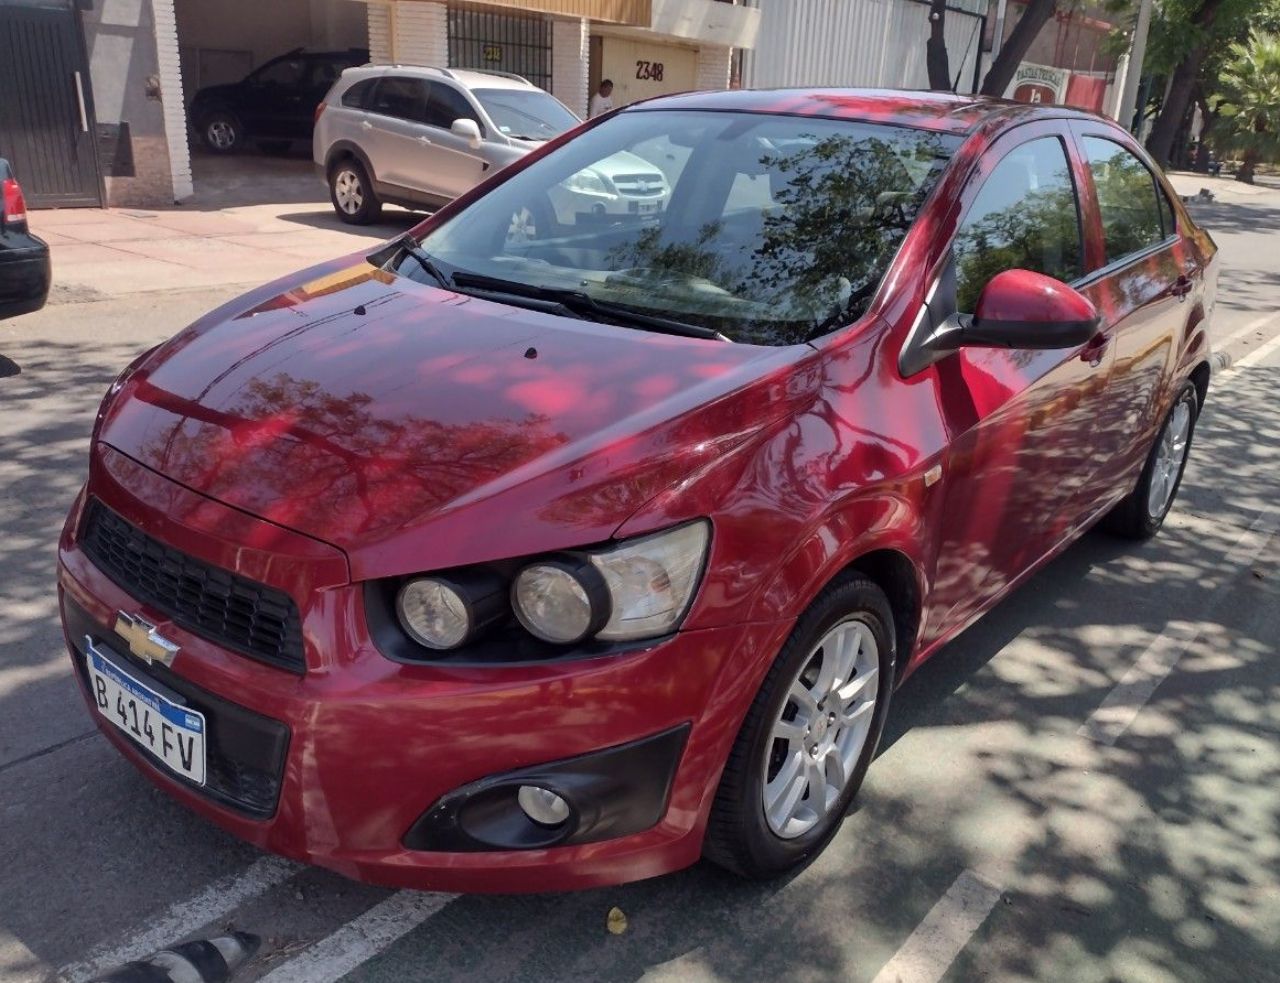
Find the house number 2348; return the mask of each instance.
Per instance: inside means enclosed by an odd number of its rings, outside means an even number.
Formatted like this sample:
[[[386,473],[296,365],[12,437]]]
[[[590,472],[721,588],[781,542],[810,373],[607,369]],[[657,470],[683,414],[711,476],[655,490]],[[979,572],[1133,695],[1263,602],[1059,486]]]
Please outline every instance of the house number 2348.
[[[652,62],[644,60],[636,60],[636,79],[661,81],[663,78],[664,68],[664,64],[660,62]]]

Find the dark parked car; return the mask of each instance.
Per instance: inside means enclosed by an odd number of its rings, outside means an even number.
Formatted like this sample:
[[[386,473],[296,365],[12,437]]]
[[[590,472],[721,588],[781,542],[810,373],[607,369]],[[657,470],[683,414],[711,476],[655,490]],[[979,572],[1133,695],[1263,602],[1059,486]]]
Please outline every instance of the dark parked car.
[[[271,60],[256,69],[239,82],[206,87],[196,92],[188,115],[205,147],[216,153],[238,152],[250,140],[270,151],[284,151],[295,141],[310,141],[317,107],[344,69],[369,62],[368,50],[354,48],[337,52],[305,52],[299,49]]]
[[[7,160],[0,158],[0,319],[13,317],[40,309],[45,304],[50,284],[50,264],[48,246],[28,231],[25,201],[20,187]]]
[[[452,891],[554,891],[646,878],[708,858],[744,875],[768,878],[800,867],[834,836],[872,760],[897,684],[1098,521],[1132,539],[1155,535],[1173,504],[1211,374],[1208,328],[1219,273],[1216,249],[1139,144],[1114,122],[1065,108],[874,89],[700,92],[655,99],[588,122],[501,169],[397,241],[309,269],[230,302],[134,361],[110,388],[93,430],[88,482],[72,507],[60,545],[59,598],[77,679],[95,721],[117,748],[170,795],[255,845],[380,884]],[[671,188],[660,210],[597,211],[603,163],[626,154],[662,171]],[[537,208],[547,222],[512,221]]]

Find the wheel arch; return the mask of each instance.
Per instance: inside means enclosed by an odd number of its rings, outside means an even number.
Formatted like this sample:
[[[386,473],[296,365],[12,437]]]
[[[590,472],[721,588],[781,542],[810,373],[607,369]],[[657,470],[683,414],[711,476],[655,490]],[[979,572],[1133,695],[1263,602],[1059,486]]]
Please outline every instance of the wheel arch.
[[[325,156],[325,177],[329,179],[335,166],[343,160],[353,159],[360,163],[371,180],[376,182],[377,178],[371,162],[366,153],[355,143],[349,140],[339,140],[329,147]]]
[[[1202,360],[1192,369],[1189,375],[1189,379],[1196,389],[1199,407],[1203,409],[1206,399],[1212,372],[1209,360]]]

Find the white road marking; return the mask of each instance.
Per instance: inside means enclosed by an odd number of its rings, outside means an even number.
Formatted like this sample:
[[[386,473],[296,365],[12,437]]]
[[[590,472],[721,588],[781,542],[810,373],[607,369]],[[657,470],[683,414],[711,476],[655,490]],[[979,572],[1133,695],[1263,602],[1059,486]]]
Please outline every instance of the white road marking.
[[[875,977],[873,983],[934,983],[941,978],[986,918],[1001,896],[1001,890],[970,870],[965,870],[929,912],[896,953]]]
[[[1219,350],[1225,349],[1231,344],[1264,327],[1272,321],[1280,317],[1280,310],[1266,314],[1251,321],[1238,330],[1220,339],[1214,339],[1214,347]]]
[[[296,956],[259,979],[258,983],[333,983],[378,954],[419,925],[458,895],[418,892],[405,890],[392,895]]]
[[[1233,368],[1251,367],[1260,363],[1273,352],[1280,348],[1280,335],[1278,335],[1256,349],[1247,354],[1234,363]]]
[[[58,976],[69,983],[83,983],[101,972],[149,955],[222,918],[244,902],[265,892],[301,871],[302,866],[278,857],[265,857],[256,861],[242,873],[219,878],[190,898],[175,904],[148,925],[146,929],[125,942],[110,946],[99,946],[84,961],[65,967]]]
[[[1177,621],[1171,623],[1151,642],[1100,705],[1076,732],[1080,735],[1110,747],[1130,725],[1188,648],[1195,644],[1203,630],[1203,625]],[[1271,509],[1259,514],[1224,557],[1224,566],[1231,567],[1247,564],[1260,552],[1280,522],[1280,514]],[[1213,609],[1232,582],[1232,577],[1224,576],[1212,591],[1206,605],[1206,614]]]

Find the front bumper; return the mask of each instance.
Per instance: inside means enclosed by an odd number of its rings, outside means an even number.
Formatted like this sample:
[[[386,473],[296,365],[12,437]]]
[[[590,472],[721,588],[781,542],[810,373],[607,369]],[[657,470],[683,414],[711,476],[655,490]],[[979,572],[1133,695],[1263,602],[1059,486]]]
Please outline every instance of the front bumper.
[[[706,817],[724,760],[754,690],[751,667],[772,656],[788,624],[737,626],[679,634],[647,649],[598,659],[507,667],[415,666],[392,663],[378,653],[363,631],[362,590],[349,583],[300,592],[284,563],[255,572],[296,595],[302,609],[308,671],[301,677],[218,648],[127,595],[89,560],[76,542],[77,505],[60,544],[59,584],[63,619],[74,660],[81,659],[77,635],[91,634],[119,651],[123,646],[110,630],[117,610],[140,614],[181,647],[166,682],[234,705],[255,720],[277,722],[287,731],[273,812],[255,814],[174,777],[90,708],[106,736],[158,786],[225,829],[266,849],[373,883],[434,890],[494,892],[565,890],[635,880],[683,868],[698,859]],[[638,831],[576,844],[496,850],[439,835],[409,836],[439,804],[473,783],[677,731],[687,735],[656,822]],[[299,552],[298,535],[245,516],[161,479],[120,481],[139,466],[115,460],[111,467],[95,467],[89,489],[135,524],[209,562],[234,568],[235,558],[211,534],[232,524],[257,543],[272,539],[283,552]],[[211,746],[219,741],[216,715],[211,720]],[[157,514],[157,495],[167,504],[165,514]]]

